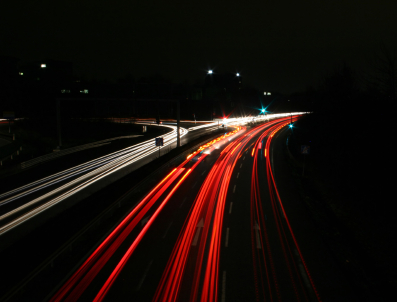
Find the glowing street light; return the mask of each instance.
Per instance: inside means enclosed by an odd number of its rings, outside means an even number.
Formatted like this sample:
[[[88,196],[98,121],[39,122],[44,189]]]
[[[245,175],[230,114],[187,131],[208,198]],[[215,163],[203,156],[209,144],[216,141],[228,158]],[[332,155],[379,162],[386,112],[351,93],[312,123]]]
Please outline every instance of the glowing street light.
[[[213,71],[212,70],[208,70],[208,74],[213,74]]]
[[[236,76],[239,77],[241,75],[238,73],[236,73]]]

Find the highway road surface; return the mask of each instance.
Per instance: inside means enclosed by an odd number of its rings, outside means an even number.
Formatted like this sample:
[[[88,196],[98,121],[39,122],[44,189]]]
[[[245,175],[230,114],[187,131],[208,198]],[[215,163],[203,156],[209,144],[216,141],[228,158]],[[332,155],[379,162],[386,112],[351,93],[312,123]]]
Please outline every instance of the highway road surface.
[[[274,175],[272,145],[274,135],[289,125],[291,118],[281,118],[251,129],[240,127],[232,135],[221,137],[188,158],[160,181],[131,211],[98,246],[95,250],[49,297],[51,301],[75,301],[79,299],[90,301],[123,301],[128,300],[151,301],[320,301],[320,297],[280,197]]]
[[[153,140],[148,140],[94,159],[55,173],[40,179],[35,179],[19,187],[0,193],[0,237],[34,218],[41,217],[40,222],[44,221],[43,213],[55,206],[66,206],[72,202],[66,203],[65,200],[79,200],[109,183],[114,181],[146,164],[156,158],[161,154],[161,149],[165,150],[176,147],[177,135],[177,126],[170,122],[161,126],[172,130],[161,136],[165,143],[160,149],[156,147]],[[195,125],[190,124],[190,128],[180,128],[180,136],[182,145],[219,128],[219,122],[208,122]],[[228,124],[244,123],[249,120],[246,118],[228,120]],[[4,246],[0,243],[0,249]],[[139,122],[144,125],[148,123]]]

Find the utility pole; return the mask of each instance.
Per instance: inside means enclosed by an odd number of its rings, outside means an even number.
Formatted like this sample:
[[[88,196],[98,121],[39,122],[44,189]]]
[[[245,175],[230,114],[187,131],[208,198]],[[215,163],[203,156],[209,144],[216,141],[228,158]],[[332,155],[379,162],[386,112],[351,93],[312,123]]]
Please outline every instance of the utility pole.
[[[175,101],[177,102],[177,147],[180,147],[180,104],[179,100]]]
[[[56,99],[57,117],[57,123],[58,141],[58,149],[61,149],[62,144],[61,139],[61,122],[60,117],[61,119],[60,108],[60,99]]]

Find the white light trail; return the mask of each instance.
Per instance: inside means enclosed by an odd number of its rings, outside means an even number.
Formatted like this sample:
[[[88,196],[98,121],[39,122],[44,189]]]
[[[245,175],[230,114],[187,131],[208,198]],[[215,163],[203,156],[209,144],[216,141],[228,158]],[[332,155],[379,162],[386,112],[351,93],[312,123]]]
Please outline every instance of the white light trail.
[[[146,141],[88,162],[60,172],[31,183],[0,195],[0,198],[9,197],[0,201],[0,206],[18,199],[29,194],[76,176],[83,174],[79,177],[74,179],[35,199],[23,205],[0,216],[0,222],[11,216],[21,214],[21,216],[1,227],[0,228],[0,235],[42,212],[52,206],[80,191],[86,187],[103,178],[153,153],[158,151],[159,148],[155,146],[154,138]],[[164,147],[176,142],[177,138],[176,134],[177,126],[163,125],[174,130],[162,136],[164,139]],[[24,210],[48,199],[52,199],[27,212],[22,214]],[[187,129],[180,127],[180,136],[182,137],[188,133]]]

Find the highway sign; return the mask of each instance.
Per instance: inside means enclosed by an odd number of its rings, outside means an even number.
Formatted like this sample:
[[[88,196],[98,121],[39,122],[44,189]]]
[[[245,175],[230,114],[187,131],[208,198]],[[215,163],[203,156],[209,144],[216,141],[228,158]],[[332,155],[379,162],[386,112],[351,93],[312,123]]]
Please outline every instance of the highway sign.
[[[306,145],[301,145],[301,154],[310,154],[310,146]]]
[[[160,138],[155,138],[155,146],[163,146],[163,138],[162,137]]]

